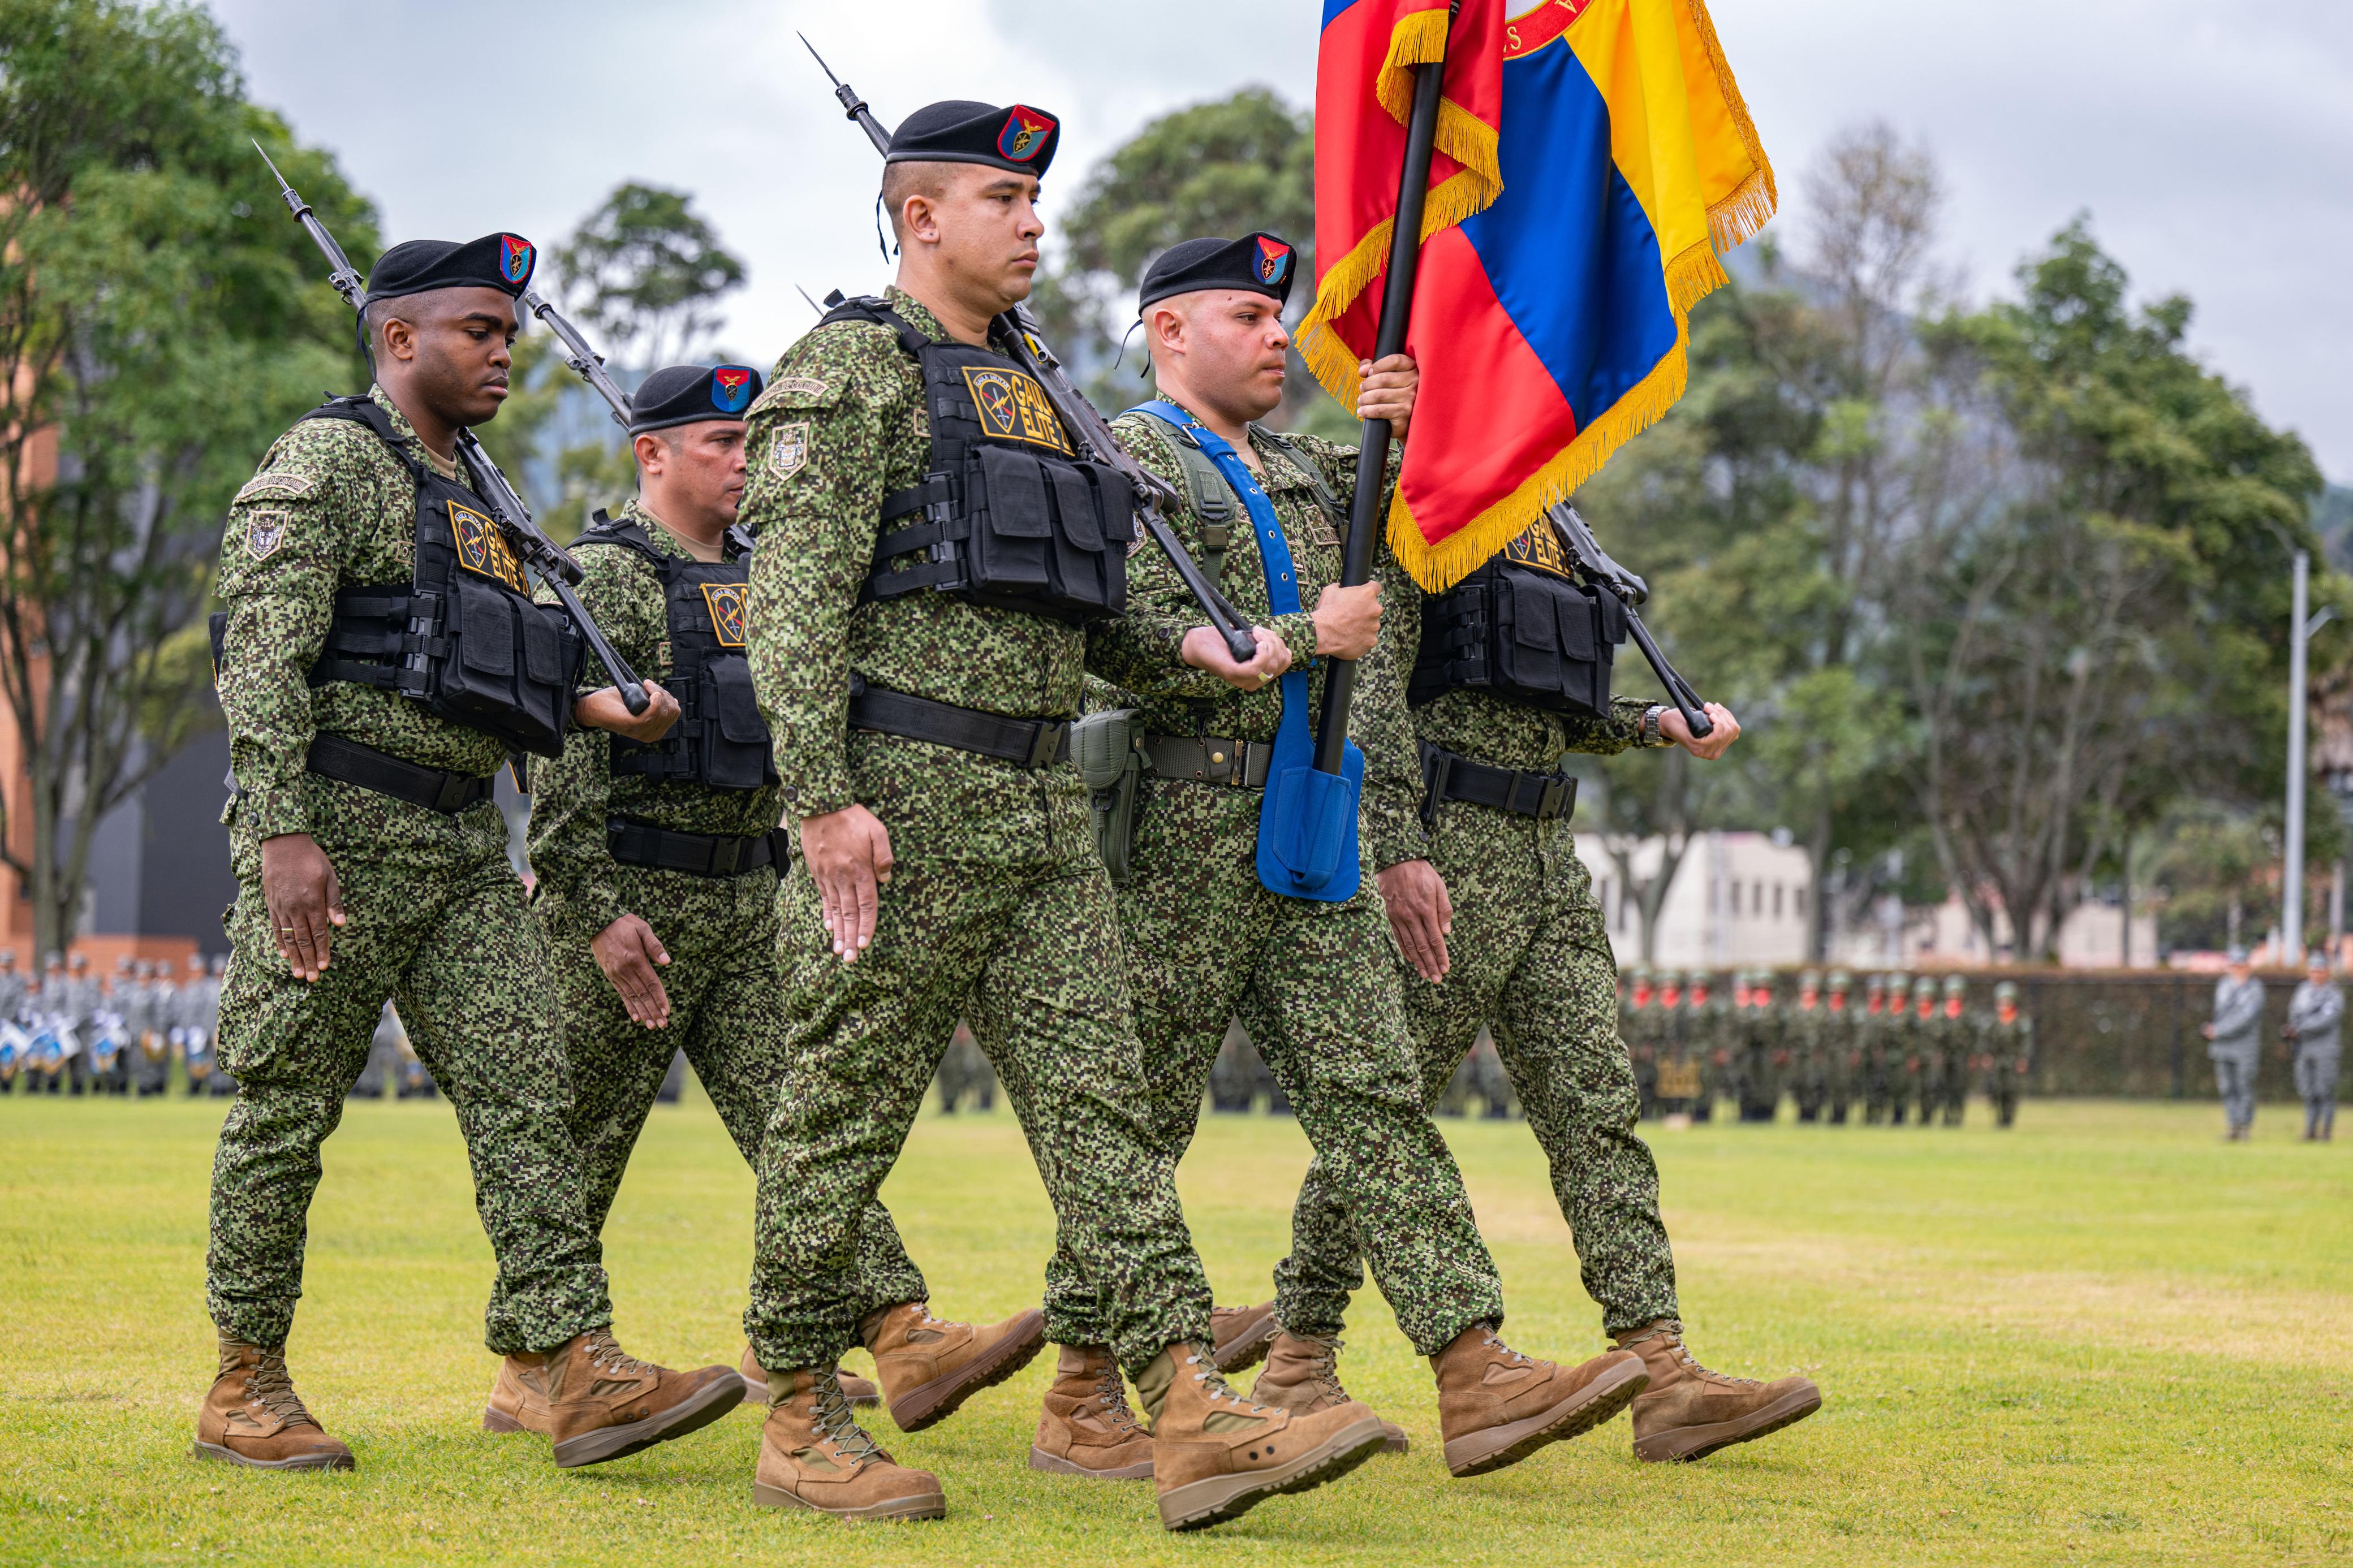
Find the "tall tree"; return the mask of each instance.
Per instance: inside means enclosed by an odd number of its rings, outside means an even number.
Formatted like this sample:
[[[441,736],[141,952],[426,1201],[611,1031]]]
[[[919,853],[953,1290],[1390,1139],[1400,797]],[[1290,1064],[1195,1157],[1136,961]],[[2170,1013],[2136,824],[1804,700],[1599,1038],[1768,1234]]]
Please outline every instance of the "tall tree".
[[[549,256],[568,301],[611,354],[641,371],[689,361],[704,351],[722,320],[720,299],[742,286],[746,273],[743,263],[721,245],[715,230],[694,210],[688,192],[625,181]]]
[[[321,280],[316,253],[283,211],[248,138],[259,139],[358,255],[373,248],[373,219],[324,156],[295,148],[282,122],[245,102],[233,49],[212,19],[195,6],[109,0],[0,0],[0,688],[31,782],[26,799],[0,799],[0,858],[26,881],[41,948],[71,939],[98,822],[147,781],[207,714],[206,661],[190,655],[208,595],[227,502],[272,435],[325,388],[359,374],[350,315]]]

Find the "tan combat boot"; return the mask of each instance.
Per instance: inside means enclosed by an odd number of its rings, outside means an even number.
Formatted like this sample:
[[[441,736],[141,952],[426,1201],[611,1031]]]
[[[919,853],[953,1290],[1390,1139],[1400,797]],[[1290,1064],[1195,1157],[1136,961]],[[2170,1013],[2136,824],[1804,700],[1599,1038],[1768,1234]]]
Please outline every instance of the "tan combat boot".
[[[355,1469],[353,1455],[344,1444],[328,1436],[306,1409],[291,1384],[282,1348],[269,1349],[224,1337],[220,1341],[220,1368],[201,1408],[193,1457],[269,1469]]]
[[[1300,1415],[1247,1401],[1230,1392],[1202,1346],[1169,1346],[1138,1376],[1137,1391],[1153,1420],[1155,1477],[1161,1519],[1169,1531],[1189,1531],[1234,1519],[1271,1496],[1313,1489],[1348,1473],[1382,1447],[1384,1424],[1374,1411],[1354,1403]]]
[[[1295,1335],[1284,1330],[1274,1338],[1265,1368],[1256,1381],[1250,1397],[1254,1401],[1300,1415],[1354,1402],[1337,1377],[1336,1360],[1344,1342],[1336,1338]],[[1384,1421],[1384,1452],[1408,1453],[1409,1440],[1400,1426]]]
[[[944,1518],[946,1512],[944,1493],[935,1475],[899,1466],[858,1426],[832,1368],[782,1373],[771,1378],[753,1494],[755,1506],[816,1511],[851,1521]]]
[[[874,1358],[879,1380],[894,1422],[903,1432],[916,1432],[947,1418],[972,1394],[1012,1377],[1039,1353],[1044,1342],[1043,1313],[1032,1308],[994,1325],[978,1326],[933,1318],[923,1302],[902,1304],[870,1314],[860,1326],[862,1342]]]
[[[1211,1318],[1213,1362],[1219,1371],[1229,1374],[1260,1363],[1267,1354],[1269,1346],[1280,1330],[1273,1301],[1249,1306],[1212,1309]]]
[[[748,1344],[739,1362],[739,1371],[745,1386],[745,1402],[765,1409],[767,1391],[767,1373],[758,1365],[755,1349]],[[853,1407],[878,1407],[881,1403],[880,1390],[872,1381],[850,1373],[837,1372],[837,1377],[844,1396]]]
[[[744,1384],[733,1368],[714,1364],[682,1373],[626,1355],[607,1329],[582,1333],[552,1352],[514,1353],[504,1357],[484,1415],[483,1428],[492,1432],[532,1431],[550,1438],[558,1467],[574,1468],[617,1458],[709,1426],[744,1401]]]
[[[1106,1350],[1064,1345],[1060,1350],[1056,1379],[1046,1391],[1029,1464],[1032,1469],[1113,1480],[1151,1479],[1154,1475],[1152,1437],[1141,1428],[1127,1403],[1124,1385],[1115,1361]]]
[[[1473,1324],[1430,1359],[1439,1387],[1441,1432],[1448,1468],[1458,1478],[1479,1475],[1514,1464],[1551,1443],[1580,1435],[1624,1410],[1649,1383],[1641,1357],[1628,1351],[1613,1351],[1570,1369],[1513,1351],[1483,1324]]]
[[[1650,1375],[1649,1388],[1631,1406],[1635,1455],[1645,1461],[1695,1460],[1725,1447],[1759,1437],[1804,1419],[1820,1408],[1821,1397],[1815,1384],[1799,1374],[1767,1383],[1719,1374],[1698,1363],[1683,1344],[1680,1321],[1663,1319],[1616,1336],[1621,1350],[1639,1354]]]

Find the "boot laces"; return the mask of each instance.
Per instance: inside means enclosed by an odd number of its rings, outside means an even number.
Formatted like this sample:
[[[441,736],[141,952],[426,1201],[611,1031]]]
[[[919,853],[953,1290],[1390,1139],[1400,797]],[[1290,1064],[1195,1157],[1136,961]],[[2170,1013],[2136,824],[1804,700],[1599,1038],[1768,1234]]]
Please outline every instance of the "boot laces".
[[[1267,1407],[1245,1400],[1232,1391],[1212,1363],[1198,1352],[1187,1356],[1186,1364],[1202,1369],[1193,1373],[1193,1381],[1205,1386],[1211,1405],[1222,1400],[1229,1401],[1252,1412],[1263,1413]]]
[[[659,1367],[634,1358],[622,1350],[607,1330],[590,1331],[584,1351],[591,1364],[598,1371],[620,1376],[659,1376]]]
[[[1683,1340],[1683,1328],[1679,1320],[1666,1320],[1644,1331],[1620,1342],[1620,1348],[1630,1349],[1648,1339],[1660,1338],[1690,1376],[1736,1386],[1762,1387],[1761,1380],[1737,1377],[1715,1372],[1701,1363],[1693,1356]]]
[[[1293,1335],[1297,1339],[1314,1347],[1316,1353],[1307,1371],[1307,1377],[1337,1402],[1351,1403],[1351,1397],[1343,1385],[1337,1373],[1337,1362],[1340,1352],[1345,1348],[1345,1342],[1336,1337]]]
[[[884,1456],[877,1442],[857,1423],[848,1400],[839,1384],[838,1369],[827,1368],[816,1373],[812,1394],[812,1427],[818,1440],[829,1443],[855,1466],[870,1458],[881,1459]]]
[[[262,1352],[259,1362],[245,1380],[244,1392],[248,1399],[260,1404],[271,1415],[287,1426],[304,1424],[316,1425],[294,1389],[282,1348]]]
[[[1483,1344],[1507,1357],[1513,1363],[1530,1364],[1533,1359],[1514,1349],[1502,1341],[1496,1331],[1490,1330],[1485,1334]]]
[[[1097,1380],[1097,1396],[1111,1425],[1118,1430],[1141,1432],[1142,1428],[1128,1402],[1124,1384],[1115,1362],[1107,1362]]]

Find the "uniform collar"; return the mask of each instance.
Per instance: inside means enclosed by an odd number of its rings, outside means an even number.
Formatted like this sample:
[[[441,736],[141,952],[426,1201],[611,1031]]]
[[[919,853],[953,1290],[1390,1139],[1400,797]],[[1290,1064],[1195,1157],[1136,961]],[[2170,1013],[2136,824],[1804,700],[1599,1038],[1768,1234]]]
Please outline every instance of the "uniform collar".
[[[1293,488],[1305,488],[1308,482],[1285,454],[1257,421],[1246,426],[1246,436],[1259,460],[1255,475],[1262,489],[1271,491]],[[1162,393],[1163,399],[1181,410],[1208,429],[1207,421],[1201,419],[1200,415],[1178,399]]]
[[[617,521],[637,524],[660,552],[691,561],[697,559],[681,540],[640,504],[638,498],[633,495],[625,501]]]
[[[409,421],[380,384],[371,384],[369,397],[388,417],[395,438],[413,447],[415,455],[444,478],[453,479],[459,478],[455,463],[447,465],[424,444]]]
[[[889,307],[911,326],[934,342],[947,342],[955,341],[933,311],[920,300],[893,283],[886,286],[882,296]]]

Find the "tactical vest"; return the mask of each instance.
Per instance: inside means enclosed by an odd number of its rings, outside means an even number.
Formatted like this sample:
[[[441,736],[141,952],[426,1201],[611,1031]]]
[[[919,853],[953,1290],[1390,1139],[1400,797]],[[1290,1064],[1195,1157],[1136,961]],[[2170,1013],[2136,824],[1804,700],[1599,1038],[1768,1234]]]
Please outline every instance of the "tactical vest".
[[[1453,689],[1477,689],[1560,714],[1599,716],[1609,712],[1614,648],[1627,638],[1626,611],[1614,596],[1578,584],[1551,522],[1541,519],[1495,557],[1446,593],[1423,605],[1421,644],[1407,693],[1411,706],[1423,706]]]
[[[884,497],[881,510],[883,527],[860,600],[890,600],[925,590],[1075,624],[1123,614],[1126,600],[1125,561],[1135,536],[1132,484],[1117,468],[1079,458],[1036,378],[1008,359],[981,347],[930,340],[879,299],[860,298],[839,304],[824,321],[860,320],[888,327],[921,368],[930,431],[929,472],[918,484]],[[921,550],[922,563],[894,571],[892,562]]]
[[[1189,505],[1201,530],[1203,547],[1201,560],[1207,577],[1222,587],[1236,521],[1243,515],[1243,504],[1215,464],[1187,429],[1155,417],[1155,426],[1169,437],[1169,447],[1176,460]],[[1316,507],[1334,530],[1345,552],[1350,519],[1317,466],[1293,445],[1292,437],[1261,428],[1257,433],[1283,454],[1307,483]]]
[[[771,761],[770,734],[757,707],[745,649],[748,637],[747,566],[740,556],[719,563],[701,563],[659,550],[639,525],[614,521],[600,510],[576,545],[610,545],[631,550],[653,563],[664,589],[672,673],[665,684],[681,705],[681,717],[660,742],[645,745],[617,735],[611,740],[610,770],[613,774],[646,776],[661,782],[699,784],[720,789],[752,790],[779,782]]]
[[[532,602],[522,567],[479,495],[415,459],[396,437],[385,411],[364,395],[334,398],[302,417],[349,420],[372,431],[408,470],[417,488],[413,574],[409,582],[339,588],[331,626],[307,682],[314,688],[338,679],[390,690],[420,702],[435,716],[490,735],[512,750],[560,756],[585,652],[581,637],[563,610]],[[212,628],[216,668],[219,665],[227,616],[216,614]]]

